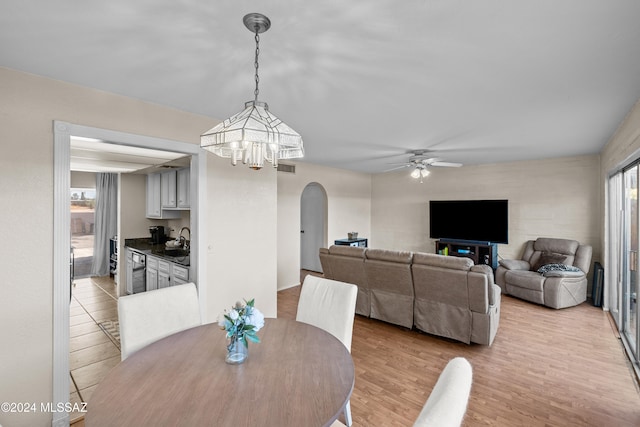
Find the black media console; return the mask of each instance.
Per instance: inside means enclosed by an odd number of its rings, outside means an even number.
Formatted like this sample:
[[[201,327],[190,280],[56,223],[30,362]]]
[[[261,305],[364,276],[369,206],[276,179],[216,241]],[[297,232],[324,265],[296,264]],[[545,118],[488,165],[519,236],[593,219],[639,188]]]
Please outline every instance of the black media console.
[[[366,238],[358,238],[354,239],[339,239],[334,241],[334,244],[337,245],[351,246],[360,247],[365,247],[365,249],[368,245],[368,239]]]
[[[435,245],[437,254],[471,258],[475,264],[485,264],[490,266],[495,270],[498,266],[498,257],[497,244],[489,242],[485,242],[458,240],[439,239]]]

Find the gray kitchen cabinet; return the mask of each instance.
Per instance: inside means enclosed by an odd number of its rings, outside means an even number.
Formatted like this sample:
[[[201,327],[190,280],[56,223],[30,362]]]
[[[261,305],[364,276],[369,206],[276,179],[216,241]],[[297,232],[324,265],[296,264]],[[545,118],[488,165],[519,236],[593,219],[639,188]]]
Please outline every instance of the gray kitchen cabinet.
[[[190,209],[190,168],[184,168],[177,170],[177,207],[184,209]]]
[[[180,218],[180,212],[175,210],[167,210],[163,209],[163,191],[163,181],[162,177],[164,173],[152,173],[147,176],[146,201],[146,217],[153,219],[171,219]],[[175,178],[174,176],[173,188],[175,193]],[[165,185],[170,186],[170,182]],[[175,195],[174,196],[174,203],[175,201]]]
[[[161,177],[159,173],[155,173],[147,175],[146,204],[146,214],[147,218],[161,218],[162,211],[161,206]]]
[[[171,286],[187,283],[189,282],[189,267],[187,267],[174,263],[162,258],[148,255],[146,265],[147,291],[165,288]]]
[[[173,264],[172,275],[173,281],[172,285],[177,285],[184,284],[189,282],[189,271],[188,267],[185,267],[177,264]]]
[[[168,287],[172,285],[171,280],[171,271],[173,263],[163,260],[158,260],[157,288],[159,289]]]
[[[146,255],[146,291],[156,290],[189,282],[189,267],[169,261],[161,257]],[[127,251],[127,262],[129,262],[129,251]],[[126,272],[129,272],[129,267]]]
[[[158,263],[159,259],[151,256],[147,256],[146,263],[146,291],[149,291],[158,289]]]
[[[162,208],[177,208],[177,196],[176,198],[177,193],[176,170],[168,170],[161,173],[161,202]]]
[[[162,209],[170,209],[186,210],[190,209],[190,168],[183,168],[181,169],[165,171],[161,173],[161,201]]]

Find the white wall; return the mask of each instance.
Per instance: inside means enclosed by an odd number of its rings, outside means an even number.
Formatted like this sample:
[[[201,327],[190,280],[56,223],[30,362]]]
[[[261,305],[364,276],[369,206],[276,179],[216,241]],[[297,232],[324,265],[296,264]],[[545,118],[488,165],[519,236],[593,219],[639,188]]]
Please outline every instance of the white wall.
[[[198,144],[201,133],[215,125],[216,120],[104,92],[84,88],[0,67],[0,115],[3,125],[0,130],[0,202],[11,208],[0,211],[0,223],[5,226],[4,235],[13,245],[0,245],[0,259],[3,263],[2,295],[0,306],[0,402],[52,402],[53,306],[53,229],[57,226],[53,221],[53,119],[81,125]],[[268,315],[276,315],[276,185],[275,172],[267,170],[256,172],[240,166],[233,168],[225,161],[207,153],[208,174],[206,218],[210,223],[206,242],[210,249],[206,257],[209,276],[198,284],[206,289],[205,320],[213,320],[222,308],[232,305],[237,297],[256,298],[258,307]],[[51,426],[52,414],[42,413],[17,414],[0,413],[0,424],[6,426]]]
[[[184,211],[180,211],[180,218],[166,220],[165,233],[169,239],[170,238],[174,239],[179,236],[180,231],[182,227],[187,227],[191,228],[190,219],[190,211],[186,210]],[[183,235],[187,240],[190,240],[190,233],[184,230]],[[159,226],[164,224],[158,223]],[[149,234],[148,228],[146,233]]]
[[[348,232],[357,231],[360,237],[371,237],[371,175],[299,162],[297,162],[295,174],[281,172],[277,174],[277,198],[278,248],[278,265],[277,276],[278,290],[300,284],[300,201],[302,193],[307,184],[315,182],[323,187],[327,195],[327,245],[331,245],[335,239],[346,238]]]
[[[124,245],[125,239],[145,237],[149,237],[148,227],[155,224],[153,220],[146,218],[146,175],[128,174],[120,174],[120,203],[119,208],[121,214],[119,236],[120,244]]]
[[[622,165],[640,150],[640,101],[638,101],[629,112],[622,122],[601,153],[601,169],[604,179],[609,172]],[[604,185],[603,181],[600,185]]]
[[[148,228],[151,224],[151,220],[146,219],[146,176],[134,174],[120,174],[119,177],[119,226],[118,235],[119,255],[118,274],[117,279],[119,295],[126,295],[126,261],[124,248],[126,239],[145,237],[148,235]]]
[[[509,245],[499,245],[498,252],[502,258],[520,257],[525,241],[542,236],[574,239],[594,247],[594,260],[600,259],[601,249],[599,235],[601,220],[599,183],[599,155],[586,156],[452,168],[431,168],[431,173],[421,184],[406,172],[373,175],[372,217],[372,246],[387,249],[435,252],[434,240],[429,238],[429,200],[482,199],[509,199]],[[473,212],[461,214],[460,221],[473,221]]]
[[[277,237],[276,172],[267,162],[263,169],[257,172],[241,165],[235,167],[231,166],[229,160],[222,159],[209,155],[208,179],[209,193],[211,197],[207,214],[209,251],[207,259],[208,263],[208,321],[213,322],[224,308],[230,308],[237,301],[255,299],[255,306],[268,317],[277,317],[277,255],[275,250]]]

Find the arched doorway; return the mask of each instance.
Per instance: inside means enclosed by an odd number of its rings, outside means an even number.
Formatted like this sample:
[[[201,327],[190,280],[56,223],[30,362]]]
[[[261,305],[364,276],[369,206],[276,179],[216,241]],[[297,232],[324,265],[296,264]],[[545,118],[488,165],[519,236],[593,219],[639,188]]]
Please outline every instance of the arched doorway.
[[[303,191],[301,197],[301,207],[300,254],[301,269],[322,272],[319,256],[319,248],[326,246],[327,198],[324,188],[319,184],[314,182],[307,185]]]

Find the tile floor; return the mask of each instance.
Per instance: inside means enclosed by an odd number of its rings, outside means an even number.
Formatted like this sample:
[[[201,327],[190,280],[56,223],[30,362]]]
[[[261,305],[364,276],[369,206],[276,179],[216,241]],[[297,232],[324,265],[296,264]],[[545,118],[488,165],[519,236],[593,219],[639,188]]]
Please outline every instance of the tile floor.
[[[70,352],[69,359],[71,383],[70,392],[70,402],[89,402],[91,395],[99,383],[106,375],[120,360],[120,350],[116,342],[97,325],[105,320],[118,320],[117,307],[117,296],[115,283],[108,277],[75,279],[70,307]],[[71,420],[77,419],[83,414],[71,414]]]

